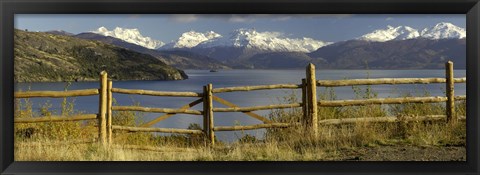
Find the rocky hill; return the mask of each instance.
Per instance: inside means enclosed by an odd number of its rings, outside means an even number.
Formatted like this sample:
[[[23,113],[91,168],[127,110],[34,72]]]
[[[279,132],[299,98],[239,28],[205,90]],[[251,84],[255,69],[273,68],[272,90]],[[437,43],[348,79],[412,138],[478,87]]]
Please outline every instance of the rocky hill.
[[[170,66],[150,55],[140,53],[112,45],[96,41],[81,39],[69,36],[52,34],[40,32],[27,32],[19,30],[15,30],[14,43],[15,53],[14,64],[14,76],[16,82],[47,82],[70,81],[87,81],[98,80],[100,71],[105,70],[109,73],[109,78],[116,80],[180,80],[189,78],[184,72]]]

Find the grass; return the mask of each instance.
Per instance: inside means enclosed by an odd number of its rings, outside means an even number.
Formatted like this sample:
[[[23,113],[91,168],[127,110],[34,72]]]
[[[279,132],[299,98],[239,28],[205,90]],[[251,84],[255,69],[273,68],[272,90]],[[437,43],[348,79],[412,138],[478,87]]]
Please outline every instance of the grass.
[[[466,127],[464,122],[449,123],[441,122],[427,122],[371,123],[359,122],[355,124],[335,126],[319,126],[319,136],[315,138],[305,133],[306,129],[301,127],[280,129],[267,129],[263,140],[247,134],[232,143],[224,143],[217,141],[215,146],[211,147],[205,144],[203,135],[185,135],[175,134],[167,136],[148,133],[113,132],[115,146],[106,148],[96,143],[67,143],[73,140],[90,140],[97,136],[96,121],[92,122],[60,122],[28,124],[15,124],[15,161],[23,160],[54,161],[60,160],[69,161],[102,161],[106,160],[121,161],[173,161],[182,160],[205,161],[259,161],[282,160],[292,161],[327,160],[342,160],[342,155],[347,149],[356,151],[368,148],[381,148],[391,146],[448,147],[452,146],[465,147],[466,141]],[[356,117],[382,117],[390,115],[401,116],[435,114],[444,114],[445,110],[442,104],[402,104],[398,105],[377,105],[346,107],[319,107],[319,119],[330,119]],[[113,111],[113,125],[137,126],[142,125],[141,114],[136,112],[120,111]],[[278,122],[301,122],[302,112],[300,108],[294,109],[272,110],[268,116],[272,120]],[[33,117],[34,113],[31,102],[27,99],[16,101],[15,117]],[[357,99],[375,98],[377,95],[369,88],[353,87]],[[68,116],[77,113],[73,110],[75,102],[64,99],[61,113]],[[319,99],[326,100],[335,100],[336,96],[332,87],[319,92]],[[52,115],[51,104],[45,103],[39,111],[40,116],[47,116]],[[300,101],[293,93],[279,100],[280,103],[290,103]],[[465,115],[465,101],[456,101],[457,115]],[[127,145],[140,145],[150,149],[131,149]],[[191,124],[188,129],[202,129],[198,124]],[[411,96],[409,93],[403,96]]]

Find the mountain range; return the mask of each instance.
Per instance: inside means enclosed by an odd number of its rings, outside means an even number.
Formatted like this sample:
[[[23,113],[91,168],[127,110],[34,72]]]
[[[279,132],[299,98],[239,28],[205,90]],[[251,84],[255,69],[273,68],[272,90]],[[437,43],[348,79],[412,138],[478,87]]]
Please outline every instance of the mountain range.
[[[236,29],[224,36],[214,31],[198,32],[192,30],[184,33],[177,39],[165,44],[164,42],[143,36],[138,29],[128,29],[116,28],[110,31],[106,27],[101,27],[95,31],[74,35],[74,37],[101,41],[142,53],[148,54],[172,66],[183,69],[223,69],[236,68],[249,69],[253,68],[266,69],[291,68],[293,69],[302,68],[309,62],[316,63],[317,67],[337,69],[355,69],[368,67],[374,69],[394,68],[399,69],[419,69],[442,68],[445,60],[455,60],[455,68],[465,68],[466,55],[465,42],[466,33],[465,29],[446,22],[442,22],[430,27],[422,29],[417,29],[407,26],[388,26],[382,29],[377,29],[351,40],[341,41],[335,43],[306,37],[300,38],[291,38],[279,32],[271,31],[260,32],[253,29]]]
[[[179,50],[159,50],[151,49],[138,45],[114,37],[93,33],[81,33],[73,36],[73,37],[90,40],[94,40],[99,41],[106,43],[111,44],[137,52],[148,54],[158,59],[167,64],[180,69],[230,69],[230,67],[216,60],[203,55],[191,52]]]
[[[102,34],[101,35],[114,37],[125,41],[131,43],[145,47],[151,49],[157,49],[164,45],[165,45],[165,43],[161,41],[152,39],[149,37],[145,37],[140,33],[138,29],[125,29],[118,27],[111,31],[104,27],[99,27],[96,31],[92,31],[92,33]]]
[[[420,31],[411,27],[407,26],[399,26],[395,27],[391,26],[387,26],[387,28],[374,30],[373,32],[363,35],[356,39],[361,40],[379,42],[383,42],[393,40],[402,40],[418,38],[425,38],[434,40],[445,39],[462,39],[466,37],[466,30],[460,27],[454,25],[450,23],[442,22],[431,27],[425,28]]]
[[[222,37],[221,35],[212,31],[210,31],[203,33],[198,32],[191,30],[191,31],[183,33],[176,41],[173,41],[167,44],[160,48],[160,49],[165,50],[171,49],[186,48],[191,48],[196,46],[203,42],[217,38]]]

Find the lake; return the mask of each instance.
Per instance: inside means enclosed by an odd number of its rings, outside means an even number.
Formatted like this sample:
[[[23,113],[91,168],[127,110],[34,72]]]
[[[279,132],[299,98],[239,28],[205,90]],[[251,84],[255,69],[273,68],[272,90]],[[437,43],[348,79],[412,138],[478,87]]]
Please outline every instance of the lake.
[[[209,72],[209,70],[185,70],[190,79],[178,81],[119,81],[113,82],[113,88],[139,89],[165,91],[183,91],[202,92],[203,86],[212,83],[214,88],[252,85],[285,84],[289,83],[300,84],[305,75],[305,70],[220,70],[216,72]],[[445,70],[320,70],[316,70],[316,76],[317,80],[332,80],[364,78],[445,78]],[[240,106],[249,106],[279,104],[282,98],[293,93],[301,100],[301,90],[282,89],[284,90],[265,90],[242,92],[221,93],[216,95]],[[138,103],[142,106],[148,107],[171,108],[178,108],[198,99],[193,97],[161,97],[134,95],[118,94],[114,93],[113,96],[119,105],[131,105]],[[415,85],[383,85],[371,86],[374,92],[378,93],[378,97],[398,97],[409,93],[417,95],[424,95],[427,90],[433,96],[444,96],[445,84],[432,84],[426,85],[419,84]],[[262,123],[257,120],[241,113],[218,113],[214,114],[215,126],[249,125]],[[190,123],[197,123],[203,126],[201,116],[177,114],[156,124],[155,127],[172,128],[187,128]],[[67,98],[75,101],[75,110],[82,111],[86,113],[98,113],[98,96],[84,97]],[[14,89],[25,91],[29,89],[33,91],[48,90],[63,90],[68,83],[17,83]],[[219,140],[230,142],[248,133],[262,139],[265,129],[259,130],[215,132]],[[48,98],[32,98],[34,111],[38,111],[42,105],[48,102],[52,104],[51,110],[59,112],[62,99]],[[353,87],[336,87],[335,91],[338,99],[351,99],[355,97]],[[75,82],[69,85],[68,90],[99,88],[99,82]],[[455,84],[455,95],[466,95],[466,83]],[[143,120],[148,121],[162,115],[162,113],[142,113]],[[455,78],[466,76],[466,70],[454,70]],[[261,115],[267,115],[270,111],[265,110],[254,112]],[[202,110],[202,105],[200,104],[192,108],[198,110]],[[214,102],[214,107],[226,107],[221,104]],[[318,93],[324,92],[325,88],[318,88]],[[358,86],[365,89],[365,86]]]

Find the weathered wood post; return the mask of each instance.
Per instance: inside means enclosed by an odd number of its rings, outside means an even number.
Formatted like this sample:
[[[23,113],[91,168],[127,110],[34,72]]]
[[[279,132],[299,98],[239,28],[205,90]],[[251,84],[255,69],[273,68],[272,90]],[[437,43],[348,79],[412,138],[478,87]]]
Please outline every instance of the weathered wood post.
[[[207,138],[207,140],[209,140],[211,146],[213,146],[215,143],[214,136],[214,132],[213,127],[214,129],[213,109],[213,99],[212,88],[213,90],[212,84],[208,84],[207,86],[204,86],[204,102],[203,100],[204,105],[203,110],[204,108],[204,132]]]
[[[306,79],[302,79],[302,108],[303,116],[302,121],[301,121],[304,126],[306,126],[306,123],[308,111],[307,92],[307,83]]]
[[[209,134],[208,123],[209,121],[208,116],[209,112],[208,103],[208,86],[203,86],[203,120],[203,130],[205,137],[205,143],[208,144],[207,142],[209,139]]]
[[[310,130],[312,135],[316,138],[318,135],[318,118],[317,109],[318,111],[317,105],[316,84],[315,69],[315,65],[311,63],[307,66],[306,74],[307,78],[306,80],[307,82],[307,99],[308,105],[307,126]]]
[[[456,121],[454,98],[454,81],[453,66],[453,62],[451,61],[449,61],[445,63],[446,75],[446,93],[447,97],[446,108],[447,122]]]
[[[110,80],[108,81],[107,92],[107,128],[107,133],[108,143],[109,145],[112,144],[112,99],[113,101],[112,94],[112,81]]]
[[[100,144],[106,145],[106,120],[107,100],[107,72],[103,70],[100,74],[100,88],[99,103],[100,101],[99,108],[98,123],[99,135],[98,140]]]

